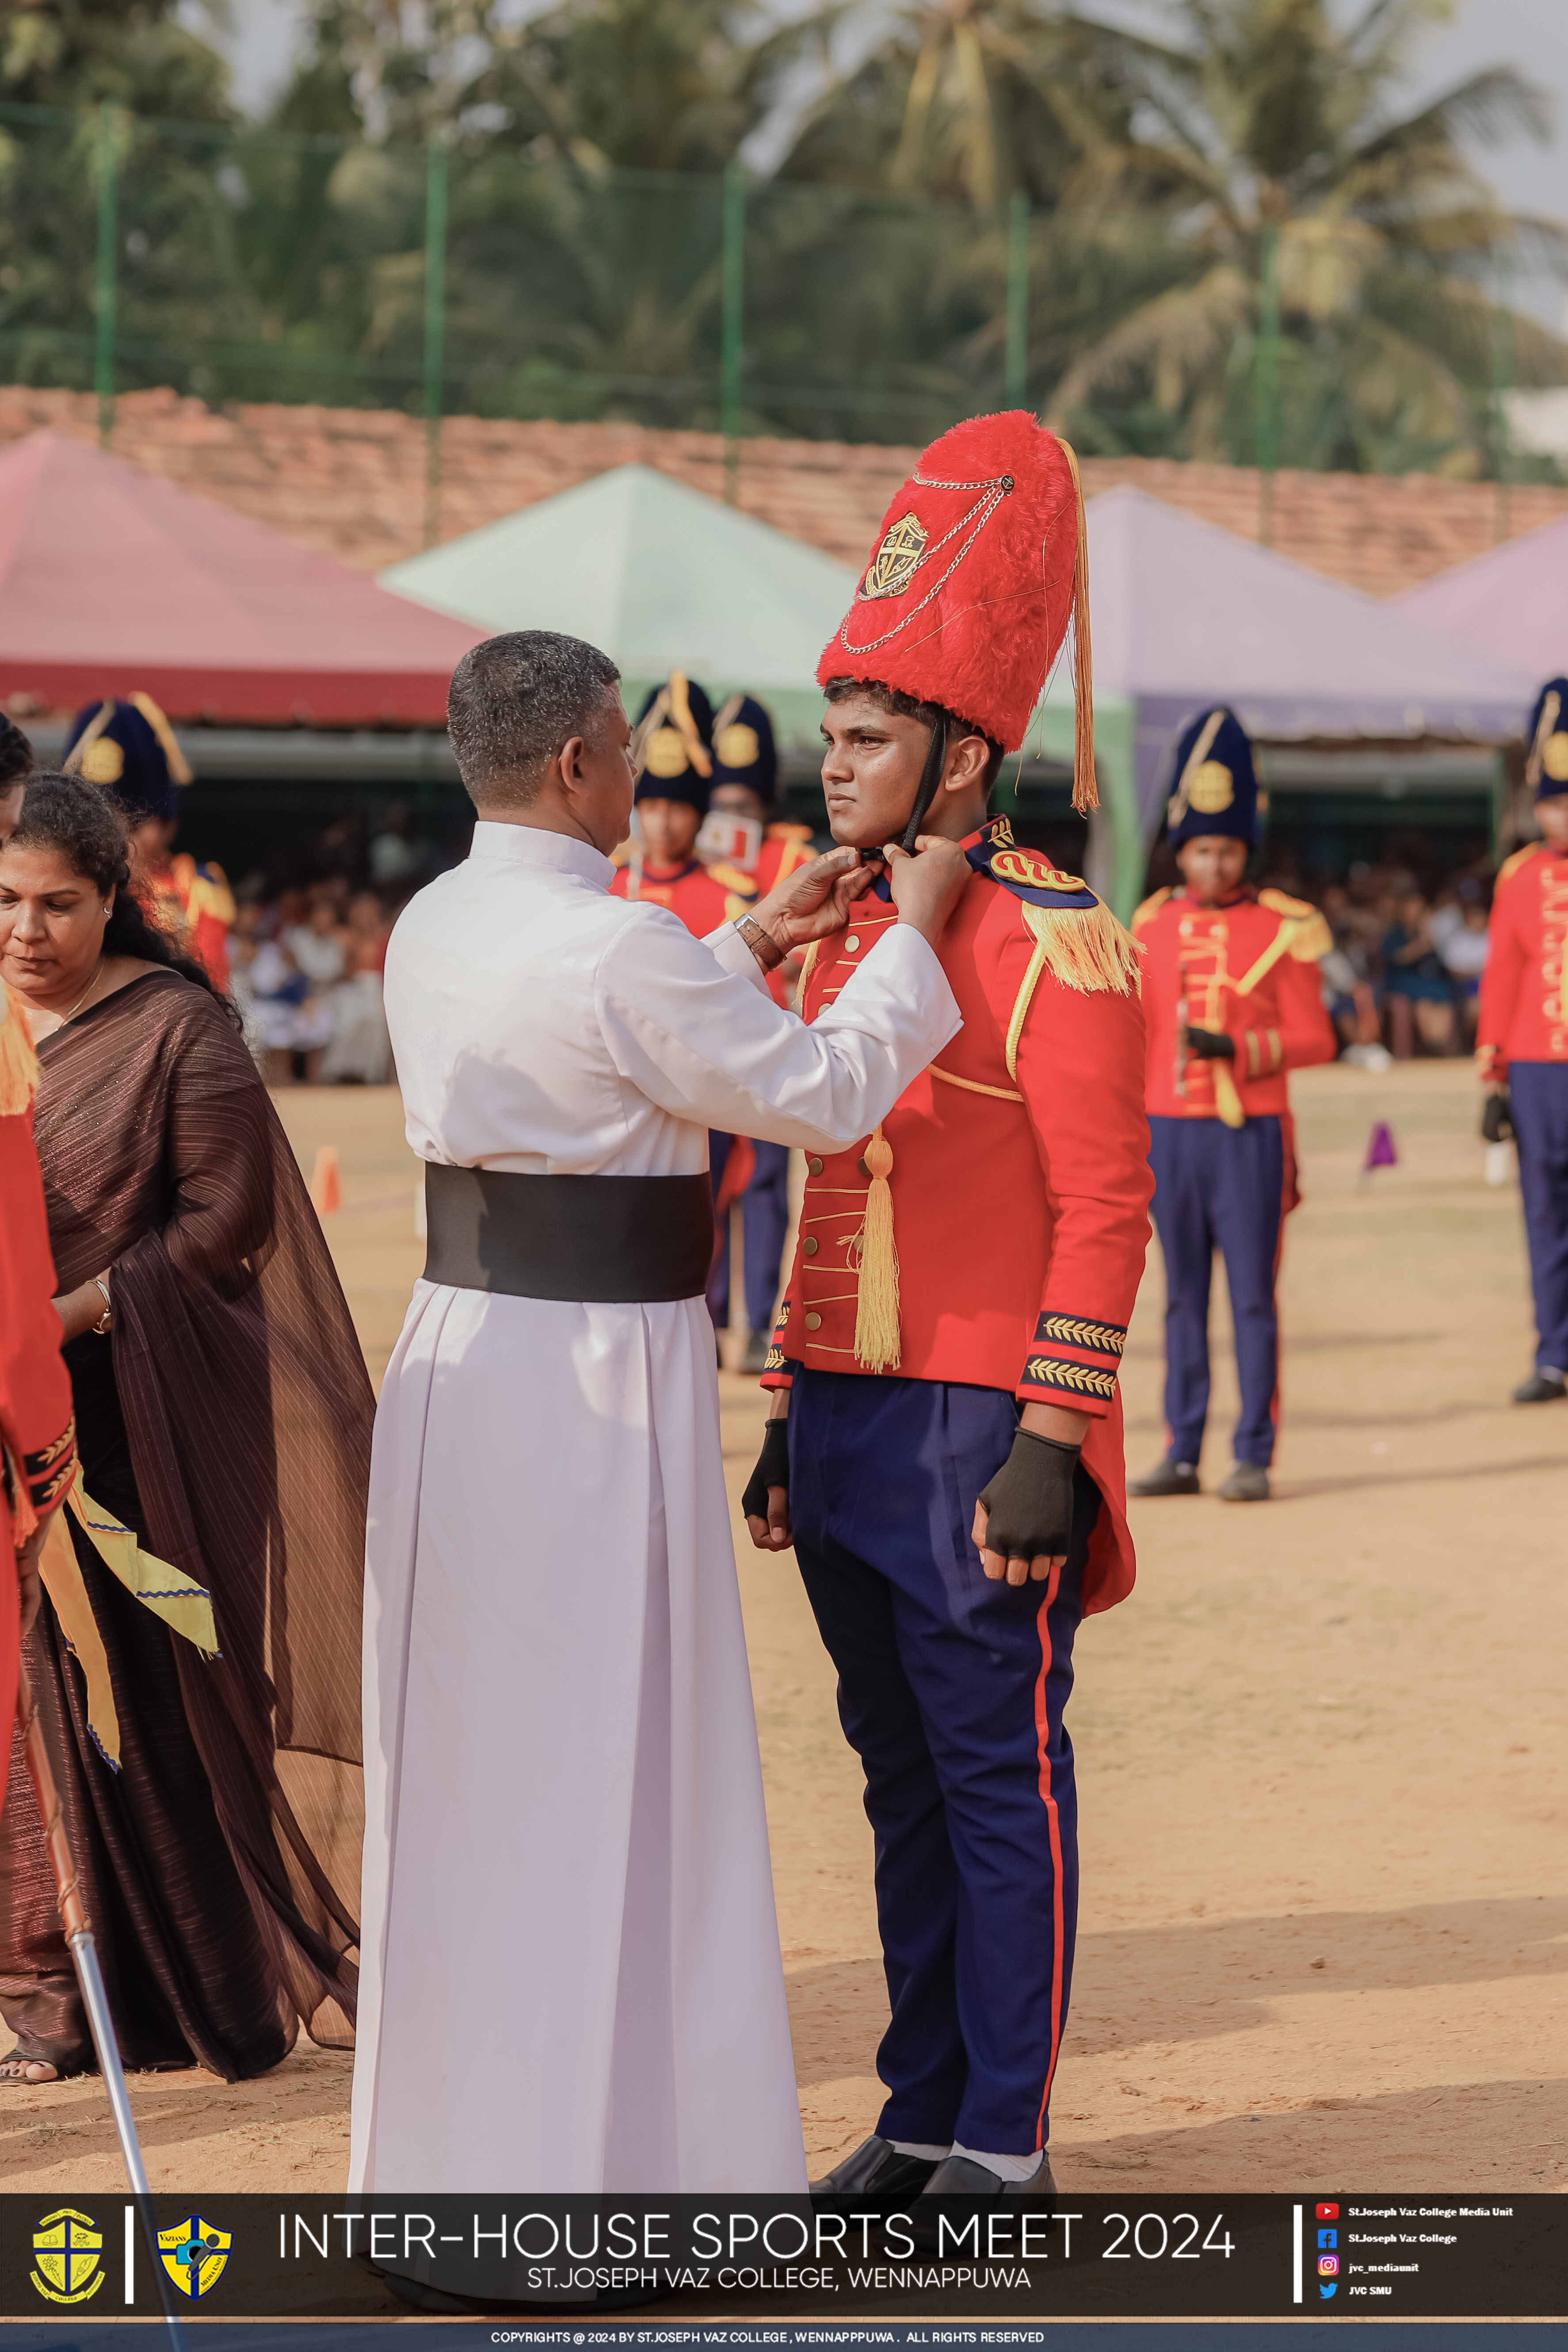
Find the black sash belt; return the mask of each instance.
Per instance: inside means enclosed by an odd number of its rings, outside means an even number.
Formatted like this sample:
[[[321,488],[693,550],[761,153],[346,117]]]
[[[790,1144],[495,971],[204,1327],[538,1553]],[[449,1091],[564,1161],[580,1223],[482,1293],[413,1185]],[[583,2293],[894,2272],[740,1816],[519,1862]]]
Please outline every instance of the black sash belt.
[[[425,1279],[435,1284],[542,1299],[624,1303],[688,1299],[704,1294],[712,1260],[714,1224],[710,1175],[651,1177],[518,1173],[426,1162],[427,1240]]]

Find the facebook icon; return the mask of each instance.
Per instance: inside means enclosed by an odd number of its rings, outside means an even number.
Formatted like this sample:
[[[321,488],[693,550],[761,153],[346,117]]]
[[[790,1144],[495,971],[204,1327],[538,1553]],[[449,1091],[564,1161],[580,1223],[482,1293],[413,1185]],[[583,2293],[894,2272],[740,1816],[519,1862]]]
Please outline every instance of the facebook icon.
[[[1337,2247],[1337,2231],[1331,2228],[1319,2230],[1317,2233],[1317,2241],[1320,2250]]]

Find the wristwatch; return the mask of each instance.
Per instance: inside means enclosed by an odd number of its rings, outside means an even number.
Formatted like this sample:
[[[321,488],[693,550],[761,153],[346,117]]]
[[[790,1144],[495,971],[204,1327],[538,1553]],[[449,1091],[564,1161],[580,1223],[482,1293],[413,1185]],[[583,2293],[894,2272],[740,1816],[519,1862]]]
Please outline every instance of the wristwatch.
[[[771,971],[784,961],[784,953],[772,935],[752,914],[746,914],[738,919],[736,927],[763,971]]]

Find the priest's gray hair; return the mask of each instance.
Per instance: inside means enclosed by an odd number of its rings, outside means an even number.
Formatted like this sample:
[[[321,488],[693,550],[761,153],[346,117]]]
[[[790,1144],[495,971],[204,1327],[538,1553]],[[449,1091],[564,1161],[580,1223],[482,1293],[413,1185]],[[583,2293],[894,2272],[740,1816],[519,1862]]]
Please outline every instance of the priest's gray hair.
[[[450,682],[447,713],[448,733],[463,783],[478,807],[524,807],[537,797],[548,765],[574,736],[593,737],[607,717],[621,673],[607,656],[584,641],[567,635],[535,630],[504,634],[480,643],[462,657]]]

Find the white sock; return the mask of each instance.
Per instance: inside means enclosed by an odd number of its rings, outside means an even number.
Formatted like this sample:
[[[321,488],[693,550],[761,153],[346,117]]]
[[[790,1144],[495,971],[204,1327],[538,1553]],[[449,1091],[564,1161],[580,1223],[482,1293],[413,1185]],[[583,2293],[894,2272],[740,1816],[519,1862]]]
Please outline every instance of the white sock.
[[[951,2152],[953,2157],[966,2158],[1009,2183],[1019,2183],[1030,2178],[1042,2163],[1042,2151],[1037,2149],[1022,2156],[974,2151],[955,2142]]]
[[[914,2143],[893,2140],[887,2143],[900,2153],[909,2157],[937,2162],[945,2158],[951,2151],[951,2144],[939,2145]]]

